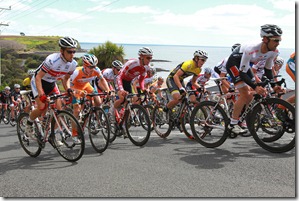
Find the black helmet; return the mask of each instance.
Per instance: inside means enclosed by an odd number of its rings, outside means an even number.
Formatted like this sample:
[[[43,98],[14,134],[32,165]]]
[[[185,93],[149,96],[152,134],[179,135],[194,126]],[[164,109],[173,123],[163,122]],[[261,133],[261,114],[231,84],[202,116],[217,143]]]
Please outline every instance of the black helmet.
[[[232,52],[233,51],[235,51],[233,50],[242,44],[239,43],[237,43],[235,44],[231,47]]]

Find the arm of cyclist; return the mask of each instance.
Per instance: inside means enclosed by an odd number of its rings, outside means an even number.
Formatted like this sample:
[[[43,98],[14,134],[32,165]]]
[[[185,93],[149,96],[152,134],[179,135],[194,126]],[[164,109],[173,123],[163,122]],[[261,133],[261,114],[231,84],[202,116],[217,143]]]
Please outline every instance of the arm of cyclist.
[[[183,72],[180,68],[175,74],[173,77],[175,83],[179,89],[181,94],[181,92],[186,92],[185,88],[182,86],[180,79],[180,77],[184,75],[184,70]]]

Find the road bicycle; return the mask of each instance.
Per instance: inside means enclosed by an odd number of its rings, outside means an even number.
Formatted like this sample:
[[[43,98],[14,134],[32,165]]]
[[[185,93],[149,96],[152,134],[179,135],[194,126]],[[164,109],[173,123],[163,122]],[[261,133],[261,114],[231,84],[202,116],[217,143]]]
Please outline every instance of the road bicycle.
[[[46,112],[41,121],[39,117],[34,120],[33,124],[34,132],[34,136],[28,136],[25,131],[26,126],[29,115],[28,113],[21,113],[18,118],[17,123],[17,132],[19,141],[22,147],[27,154],[32,157],[36,157],[40,155],[41,151],[45,146],[46,142],[49,142],[58,152],[62,157],[68,161],[73,162],[79,160],[82,156],[84,152],[85,146],[85,142],[83,132],[79,123],[77,119],[72,114],[67,111],[63,110],[57,110],[56,107],[55,102],[58,98],[62,98],[66,96],[66,94],[61,94],[55,95],[48,96],[49,101],[47,105]],[[82,142],[78,144],[73,141],[72,136],[72,132],[75,128],[77,131],[77,137]]]
[[[93,103],[92,98],[96,96],[107,96],[107,93],[96,93],[94,94],[85,94],[81,100],[80,103],[82,107],[80,108],[82,108],[79,114],[79,122],[82,128],[82,129],[84,133],[85,128],[87,128],[90,141],[93,148],[99,153],[100,153],[104,152],[107,148],[109,143],[110,133],[110,125],[109,120],[105,112],[101,107],[97,107],[93,105]],[[90,96],[90,99],[86,98]]]
[[[257,143],[263,148],[271,152],[278,153],[286,152],[295,147],[295,108],[290,104],[284,100],[277,98],[262,96],[254,93],[254,97],[240,117],[240,121],[246,120],[247,126],[251,134]],[[213,148],[222,145],[229,135],[233,135],[228,128],[229,120],[228,115],[220,105],[220,102],[210,101],[204,101],[195,107],[191,115],[191,119],[190,123],[193,135],[199,143],[208,148]],[[269,133],[261,131],[260,126],[260,125],[267,123],[272,127],[273,132]],[[271,82],[266,79],[263,83],[259,83],[260,86],[265,86]]]
[[[133,97],[141,94],[136,94],[130,93],[125,97],[125,101],[120,110],[114,108],[114,114],[111,114],[112,109],[108,114],[110,122],[111,132],[111,136],[109,141],[112,142],[116,139],[117,136],[122,136],[126,139],[128,137],[133,144],[137,146],[142,146],[146,144],[149,139],[151,130],[151,122],[147,110],[142,106],[138,104],[133,104],[132,101]],[[109,107],[113,106],[115,99],[116,101],[116,96],[113,91],[109,98],[109,104],[106,104],[106,109],[109,110]]]
[[[190,139],[194,139],[189,125],[191,113],[194,107],[194,104],[189,101],[189,95],[194,93],[197,91],[195,90],[187,90],[187,93],[182,95],[181,102],[172,109],[171,110],[169,109],[166,113],[164,109],[169,101],[169,97],[165,95],[166,99],[166,100],[164,104],[160,104],[156,105],[153,111],[152,121],[155,132],[162,138],[167,138],[170,134],[172,129],[176,127],[182,132]],[[197,101],[199,101],[206,95],[202,89],[202,93],[197,94]],[[163,88],[165,89],[161,89],[165,94],[168,90],[168,88]]]

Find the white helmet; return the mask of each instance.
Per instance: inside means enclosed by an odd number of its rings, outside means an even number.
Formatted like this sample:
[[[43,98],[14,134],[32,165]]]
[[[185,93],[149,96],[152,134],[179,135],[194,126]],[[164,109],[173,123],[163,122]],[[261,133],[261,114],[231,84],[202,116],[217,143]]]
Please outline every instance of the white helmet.
[[[34,75],[35,74],[35,70],[34,69],[30,69],[27,71],[28,75]]]
[[[11,87],[7,86],[6,85],[5,90],[10,90],[10,88]]]
[[[282,32],[281,28],[276,25],[270,24],[266,24],[262,26],[261,25],[260,36],[263,37],[279,36],[281,36],[283,32]]]
[[[63,37],[65,38],[60,38],[59,41],[59,46],[63,48],[77,48],[77,41],[74,39],[70,37]]]
[[[204,71],[204,73],[211,74],[212,74],[212,69],[210,68],[205,68]]]
[[[194,57],[198,56],[199,57],[207,59],[208,57],[208,56],[207,52],[200,50],[198,50],[194,52]]]
[[[14,84],[14,88],[20,88],[20,85],[18,84]]]
[[[153,51],[149,48],[147,47],[143,47],[139,49],[138,53],[139,57],[140,55],[153,56]]]
[[[279,65],[283,65],[284,63],[284,59],[282,57],[278,56],[277,57],[274,63]]]
[[[239,43],[237,43],[235,44],[231,47],[232,52],[233,51],[235,51],[233,50],[242,44]]]
[[[123,66],[122,62],[118,60],[114,60],[112,63],[112,66],[118,69],[121,69]]]
[[[97,63],[98,65],[98,60],[96,56],[92,54],[84,54],[82,57],[83,63],[84,61],[85,66],[92,66],[96,67]]]

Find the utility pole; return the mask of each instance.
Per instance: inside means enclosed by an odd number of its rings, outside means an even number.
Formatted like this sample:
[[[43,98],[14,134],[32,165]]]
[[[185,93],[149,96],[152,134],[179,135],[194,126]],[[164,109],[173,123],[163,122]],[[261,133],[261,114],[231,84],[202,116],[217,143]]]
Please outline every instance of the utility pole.
[[[1,82],[2,73],[1,70],[2,69],[1,66],[1,47],[2,49],[1,45],[0,43],[0,87],[2,83]],[[8,7],[10,8],[1,8],[0,6],[0,11],[5,10],[11,10],[11,6]],[[6,24],[1,22],[0,23],[0,27],[3,26],[9,26],[6,22]],[[1,29],[0,31],[0,36],[1,34]]]

